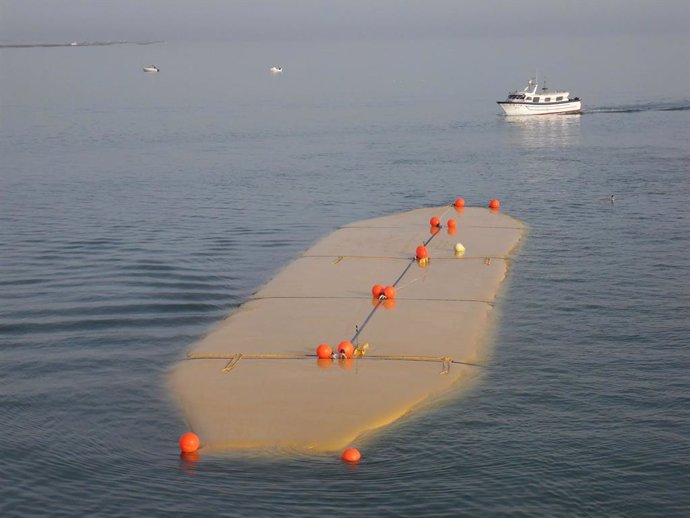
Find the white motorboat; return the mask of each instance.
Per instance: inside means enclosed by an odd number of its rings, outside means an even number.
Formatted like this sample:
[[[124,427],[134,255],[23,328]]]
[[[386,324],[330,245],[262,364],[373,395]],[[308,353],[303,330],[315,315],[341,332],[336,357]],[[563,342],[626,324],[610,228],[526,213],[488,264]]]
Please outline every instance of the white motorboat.
[[[514,116],[519,115],[568,114],[576,114],[582,112],[580,97],[570,97],[570,92],[564,91],[549,91],[546,86],[542,87],[541,91],[538,91],[538,85],[536,80],[529,80],[527,86],[521,91],[516,91],[509,94],[506,100],[497,102],[506,115]]]
[[[152,66],[147,66],[142,69],[146,72],[159,72],[159,68],[155,66],[151,65]]]
[[[278,67],[274,66],[269,69],[271,73],[279,73],[283,72],[283,68],[282,67]]]

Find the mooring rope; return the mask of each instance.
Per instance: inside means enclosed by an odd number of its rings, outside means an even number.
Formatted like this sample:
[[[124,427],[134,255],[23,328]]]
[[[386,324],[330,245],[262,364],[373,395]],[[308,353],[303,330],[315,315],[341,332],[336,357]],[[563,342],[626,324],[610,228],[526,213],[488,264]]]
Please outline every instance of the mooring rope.
[[[380,306],[382,305],[380,300],[372,309],[361,325],[356,326],[356,331],[349,342],[356,343],[359,336]],[[415,257],[413,257],[399,276],[391,285],[395,288],[412,266],[417,260]],[[433,233],[427,240],[423,242],[423,246],[427,246],[440,231],[441,226],[439,228],[439,232]],[[450,206],[440,215],[443,217],[447,213],[450,208]]]
[[[229,360],[223,368],[221,372],[231,372],[241,359],[254,360],[298,360],[317,359],[314,355],[298,354],[256,353],[236,353],[232,354],[216,353],[190,353],[186,356],[188,360]],[[451,357],[447,356],[403,355],[366,355],[355,359],[356,361],[364,359],[369,360],[405,361],[422,362],[434,362],[443,364],[443,369],[440,374],[444,375],[449,373],[451,363],[476,367],[485,368],[485,365],[455,360]]]
[[[316,299],[321,300],[362,300],[362,296],[265,296],[252,299],[250,299],[255,301],[276,299],[279,300],[312,300]],[[403,300],[408,301],[419,301],[432,302],[436,301],[449,302],[472,302],[483,303],[491,305],[495,305],[495,301],[486,299],[464,298],[414,298],[410,297]],[[417,281],[417,278],[400,287],[402,289]]]

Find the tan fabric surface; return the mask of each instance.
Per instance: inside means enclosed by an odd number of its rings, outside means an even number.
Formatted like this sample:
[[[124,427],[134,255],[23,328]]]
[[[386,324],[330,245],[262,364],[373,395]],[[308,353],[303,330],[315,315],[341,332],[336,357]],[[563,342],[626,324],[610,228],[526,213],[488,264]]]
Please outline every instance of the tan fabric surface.
[[[460,212],[448,207],[435,207],[350,224],[325,237],[279,273],[215,329],[193,346],[191,353],[228,354],[228,359],[191,359],[180,362],[172,371],[170,385],[192,430],[199,435],[206,450],[245,448],[327,451],[345,448],[365,432],[392,422],[429,400],[477,377],[482,368],[454,363],[444,375],[444,363],[375,358],[388,355],[449,357],[458,362],[480,363],[487,360],[488,338],[496,294],[507,272],[508,255],[515,249],[524,232],[524,225],[511,217],[487,209],[467,208]],[[355,342],[370,344],[364,359],[318,361],[314,358],[280,359],[240,359],[228,373],[222,371],[233,354],[270,354],[313,355],[318,344],[325,341],[335,349],[340,341],[353,339],[357,325],[362,329]],[[441,217],[444,226],[428,244],[431,260],[425,268],[412,261],[416,247],[431,237],[429,219],[434,215]],[[370,294],[373,284],[392,284],[398,279],[396,302],[377,305]],[[458,222],[456,232],[450,236],[445,225],[450,216]],[[455,257],[454,246],[459,241],[467,248],[463,257]]]

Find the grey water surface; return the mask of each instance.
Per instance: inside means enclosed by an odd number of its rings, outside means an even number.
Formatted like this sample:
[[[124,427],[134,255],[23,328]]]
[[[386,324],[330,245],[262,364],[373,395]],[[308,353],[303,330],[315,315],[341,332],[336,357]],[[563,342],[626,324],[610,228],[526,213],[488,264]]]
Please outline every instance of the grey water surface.
[[[0,490],[0,514],[8,516],[686,516],[690,509],[690,101],[686,83],[640,83],[622,58],[616,72],[604,66],[608,57],[585,52],[605,84],[577,75],[554,54],[543,56],[552,65],[550,86],[567,88],[584,99],[584,115],[511,120],[500,116],[495,102],[525,82],[532,71],[486,50],[479,41],[253,44],[169,44],[0,49]],[[458,196],[477,207],[499,197],[503,211],[528,223],[530,232],[515,258],[499,303],[500,315],[491,362],[475,388],[378,432],[362,443],[363,462],[346,466],[334,455],[237,455],[204,457],[193,463],[180,459],[176,440],[187,426],[166,388],[166,373],[193,343],[240,304],[276,271],[321,237],[351,221],[450,202]],[[143,65],[160,66],[160,73],[144,74]],[[284,66],[283,74],[269,74],[272,65]]]

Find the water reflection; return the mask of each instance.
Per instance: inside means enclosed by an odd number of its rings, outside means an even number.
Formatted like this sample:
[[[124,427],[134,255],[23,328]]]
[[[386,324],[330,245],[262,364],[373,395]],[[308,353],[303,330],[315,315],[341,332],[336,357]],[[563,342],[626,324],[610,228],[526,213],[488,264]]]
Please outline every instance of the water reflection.
[[[568,147],[579,141],[581,115],[551,115],[529,116],[505,116],[505,121],[517,130],[514,134],[519,138],[521,145],[531,148],[554,147]]]
[[[193,452],[181,452],[180,457],[179,468],[182,473],[188,475],[194,475],[196,471],[197,464],[199,460],[199,454],[198,450]]]

